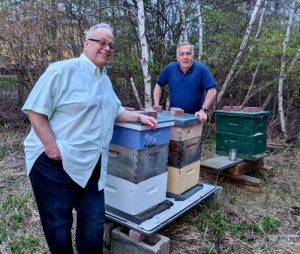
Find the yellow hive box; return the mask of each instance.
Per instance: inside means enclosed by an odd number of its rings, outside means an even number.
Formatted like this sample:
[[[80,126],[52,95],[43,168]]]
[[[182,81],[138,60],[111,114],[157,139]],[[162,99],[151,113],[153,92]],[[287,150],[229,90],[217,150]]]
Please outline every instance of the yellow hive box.
[[[167,192],[168,192],[176,194],[181,194],[194,186],[199,182],[200,164],[200,160],[198,160],[184,167],[179,169],[174,167],[168,166],[168,173]]]

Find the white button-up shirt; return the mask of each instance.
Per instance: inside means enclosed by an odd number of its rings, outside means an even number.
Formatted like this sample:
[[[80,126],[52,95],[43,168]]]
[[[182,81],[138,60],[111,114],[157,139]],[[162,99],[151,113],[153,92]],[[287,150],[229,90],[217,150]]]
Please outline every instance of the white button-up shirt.
[[[50,127],[54,133],[62,158],[63,168],[72,179],[81,186],[85,187],[101,154],[101,175],[98,185],[99,190],[103,189],[106,183],[108,152],[109,143],[112,137],[114,124],[116,117],[124,111],[118,98],[113,90],[111,82],[109,78],[106,74],[106,70],[101,70],[83,54],[78,58],[74,58],[69,60],[61,61],[51,64],[36,83],[23,107],[21,111],[29,110],[46,115],[48,118]],[[44,150],[44,146],[41,142],[33,128],[24,141],[27,172],[28,176],[35,161]]]

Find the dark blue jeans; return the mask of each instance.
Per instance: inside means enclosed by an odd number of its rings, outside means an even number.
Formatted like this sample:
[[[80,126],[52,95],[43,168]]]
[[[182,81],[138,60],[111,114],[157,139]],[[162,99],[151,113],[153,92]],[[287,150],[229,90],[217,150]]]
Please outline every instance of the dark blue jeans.
[[[99,160],[85,188],[80,187],[77,183],[74,182],[64,170],[61,161],[53,160],[47,157],[43,152],[36,161],[30,173],[30,179],[37,204],[45,236],[51,253],[56,254],[73,254],[71,235],[71,231],[73,220],[72,211],[74,207],[77,212],[76,245],[79,254],[95,254],[102,253],[103,239],[103,229],[105,216],[104,205],[104,190],[98,191],[98,182],[100,175],[101,164]]]

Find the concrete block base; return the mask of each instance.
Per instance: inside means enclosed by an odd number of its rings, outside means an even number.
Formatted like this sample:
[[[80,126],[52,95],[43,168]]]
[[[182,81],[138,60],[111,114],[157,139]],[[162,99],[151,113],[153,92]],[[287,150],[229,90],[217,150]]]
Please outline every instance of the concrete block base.
[[[157,233],[151,236],[147,236],[144,240],[140,242],[136,242],[129,238],[129,229],[121,226],[119,226],[112,231],[111,254],[169,254],[170,244],[170,239]]]
[[[146,236],[143,234],[132,229],[130,229],[129,232],[129,238],[135,242],[140,242],[144,240],[145,240]]]
[[[108,221],[104,223],[103,241],[103,245],[108,249],[110,249],[111,245],[111,238],[112,230],[118,226],[114,223],[110,221]]]

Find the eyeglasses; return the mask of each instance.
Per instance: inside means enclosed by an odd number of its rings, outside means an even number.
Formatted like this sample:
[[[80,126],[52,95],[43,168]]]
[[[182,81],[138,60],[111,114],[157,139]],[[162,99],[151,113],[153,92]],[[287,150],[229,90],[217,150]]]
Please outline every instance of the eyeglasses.
[[[98,43],[101,48],[104,48],[108,45],[110,49],[110,50],[114,51],[115,49],[115,45],[113,43],[109,43],[103,40],[99,39],[94,39],[91,38],[87,40],[93,41]]]

